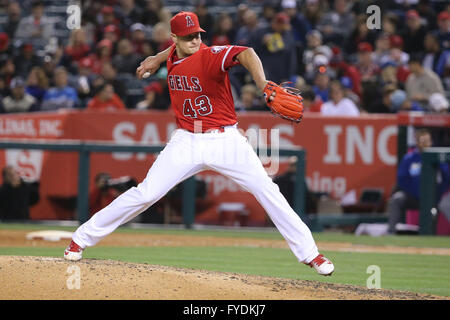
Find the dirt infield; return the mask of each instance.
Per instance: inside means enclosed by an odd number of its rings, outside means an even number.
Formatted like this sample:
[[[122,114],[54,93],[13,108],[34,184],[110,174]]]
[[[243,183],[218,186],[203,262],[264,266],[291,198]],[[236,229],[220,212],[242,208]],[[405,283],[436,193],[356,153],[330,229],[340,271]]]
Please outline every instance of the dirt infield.
[[[322,283],[309,281],[275,278],[167,267],[142,264],[136,264],[107,260],[86,259],[76,263],[67,262],[61,258],[0,256],[0,281],[1,285],[0,298],[5,300],[28,299],[49,299],[54,300],[77,299],[102,299],[139,300],[143,299],[158,300],[295,300],[325,299],[380,300],[404,299],[408,300],[443,299],[435,296],[388,290],[372,290],[354,286]],[[79,282],[72,277],[80,274]]]
[[[107,260],[86,259],[76,263],[68,262],[60,258],[34,257],[0,256],[0,299],[107,299],[196,300],[249,300],[253,299],[266,300],[352,299],[359,300],[442,299],[444,297],[389,290],[371,290],[361,287],[300,280],[286,279],[177,268],[143,264],[136,264]],[[98,244],[98,246],[184,246],[188,243],[192,246],[243,246],[288,248],[284,240],[245,239],[172,235],[126,234],[113,233]],[[317,243],[322,250],[372,252],[394,252],[450,255],[450,250],[435,248],[412,248],[357,246],[347,243]],[[0,235],[0,247],[57,247],[64,248],[68,241],[51,242],[40,240],[27,240],[25,231],[13,230],[1,230]],[[76,287],[76,282],[68,282],[79,271],[80,277],[80,288],[68,289],[71,285]]]

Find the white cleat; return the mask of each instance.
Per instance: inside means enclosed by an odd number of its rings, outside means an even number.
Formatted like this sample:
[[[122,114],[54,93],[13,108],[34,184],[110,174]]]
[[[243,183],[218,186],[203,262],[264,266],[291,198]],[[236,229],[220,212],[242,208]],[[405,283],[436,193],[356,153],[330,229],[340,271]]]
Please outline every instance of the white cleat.
[[[308,265],[316,270],[319,275],[327,276],[331,276],[331,275],[334,271],[334,266],[330,260],[325,257],[321,254],[318,255],[318,256],[311,261]]]
[[[77,244],[73,241],[71,241],[71,242],[64,252],[64,258],[67,260],[73,261],[77,261],[82,259],[82,255],[83,249]]]

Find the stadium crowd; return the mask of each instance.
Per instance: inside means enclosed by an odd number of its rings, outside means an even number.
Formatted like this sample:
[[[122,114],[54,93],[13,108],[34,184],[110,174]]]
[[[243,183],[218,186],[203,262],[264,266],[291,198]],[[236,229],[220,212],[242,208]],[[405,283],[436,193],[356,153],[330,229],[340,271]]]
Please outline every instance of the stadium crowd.
[[[209,46],[232,44],[253,47],[261,59],[268,79],[278,83],[288,81],[301,90],[306,110],[327,115],[357,115],[361,113],[394,113],[404,110],[432,112],[448,112],[450,92],[450,4],[444,1],[418,0],[359,1],[351,0],[254,0],[243,3],[235,0],[166,1],[158,0],[85,0],[80,2],[82,15],[81,28],[68,30],[66,8],[70,1],[40,0],[0,0],[0,113],[48,111],[69,108],[105,110],[113,109],[162,110],[169,108],[170,102],[166,80],[167,71],[163,66],[156,74],[145,80],[136,79],[135,70],[143,59],[172,45],[170,34],[170,19],[177,11],[186,10],[197,12],[202,27],[208,32],[202,35],[203,42]],[[269,110],[245,69],[239,66],[229,70],[236,107],[239,112]],[[380,25],[372,29],[368,22],[368,5],[377,5],[381,10]]]

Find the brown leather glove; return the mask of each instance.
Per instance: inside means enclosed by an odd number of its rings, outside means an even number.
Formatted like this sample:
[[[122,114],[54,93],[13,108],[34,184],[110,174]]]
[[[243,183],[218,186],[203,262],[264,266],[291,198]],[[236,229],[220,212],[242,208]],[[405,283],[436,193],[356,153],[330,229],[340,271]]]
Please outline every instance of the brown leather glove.
[[[303,115],[303,99],[300,94],[298,89],[284,86],[285,82],[279,85],[269,80],[264,89],[264,95],[266,102],[268,106],[274,114],[286,120],[292,121],[297,123],[301,122]],[[274,91],[275,95],[273,96]]]

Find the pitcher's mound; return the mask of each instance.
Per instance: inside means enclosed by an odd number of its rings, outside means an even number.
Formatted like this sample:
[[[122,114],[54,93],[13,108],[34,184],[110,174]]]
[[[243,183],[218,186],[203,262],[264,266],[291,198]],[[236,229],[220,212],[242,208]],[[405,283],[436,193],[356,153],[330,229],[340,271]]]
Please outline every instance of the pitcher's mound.
[[[17,256],[0,256],[0,282],[2,286],[0,293],[0,299],[16,300],[17,299],[118,299],[183,300],[270,300],[345,299],[442,299],[442,297],[387,290],[371,290],[361,287],[288,279],[256,276],[188,269],[142,264],[137,264],[108,260],[85,259],[75,263],[66,261],[62,258]]]

